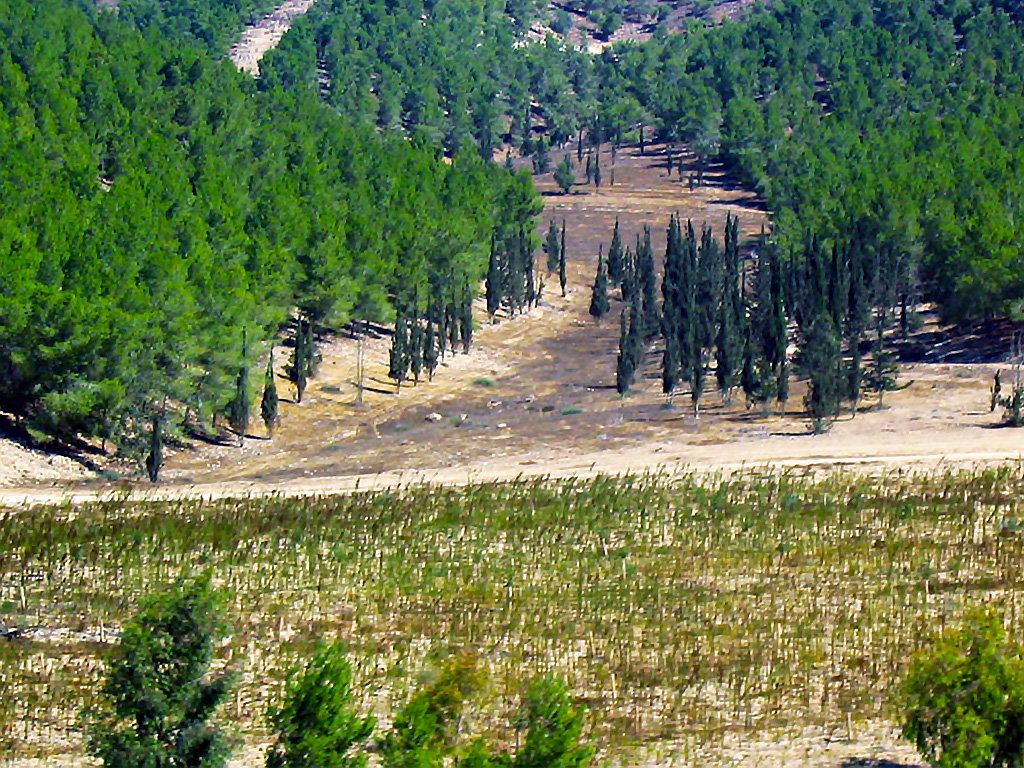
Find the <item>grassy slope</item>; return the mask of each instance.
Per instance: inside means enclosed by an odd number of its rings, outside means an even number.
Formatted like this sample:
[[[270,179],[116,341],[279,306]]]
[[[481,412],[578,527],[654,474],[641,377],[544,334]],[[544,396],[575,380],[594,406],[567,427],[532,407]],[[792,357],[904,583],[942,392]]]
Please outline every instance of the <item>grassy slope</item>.
[[[812,724],[826,733],[866,719],[891,717],[890,693],[927,630],[955,620],[966,606],[996,600],[1015,618],[1023,608],[1024,538],[1018,531],[1024,478],[1019,465],[992,472],[874,479],[837,474],[813,482],[795,475],[750,473],[725,479],[643,477],[481,485],[465,489],[421,488],[347,497],[176,504],[110,504],[6,512],[0,519],[0,538],[9,543],[0,562],[0,606],[9,625],[41,627],[18,642],[0,644],[0,732],[8,755],[76,753],[75,713],[95,687],[99,656],[144,590],[185,570],[208,567],[231,596],[232,643],[221,654],[242,669],[237,694],[224,715],[255,745],[264,740],[263,719],[289,668],[323,639],[342,637],[351,644],[363,706],[386,714],[424,669],[449,652],[473,651],[482,657],[492,673],[491,696],[477,703],[466,725],[508,743],[514,736],[504,729],[523,679],[548,672],[563,677],[592,708],[593,737],[604,751],[631,763],[637,756],[625,744],[670,752],[685,764],[731,737],[748,742]]]

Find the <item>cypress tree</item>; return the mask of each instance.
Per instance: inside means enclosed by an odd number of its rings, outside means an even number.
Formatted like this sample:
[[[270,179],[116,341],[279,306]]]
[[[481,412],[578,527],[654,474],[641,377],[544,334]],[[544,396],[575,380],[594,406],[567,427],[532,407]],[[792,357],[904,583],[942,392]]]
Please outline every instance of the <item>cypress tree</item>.
[[[517,232],[514,241],[508,251],[507,256],[508,272],[507,270],[508,299],[511,315],[522,311],[525,294],[525,267],[519,233]]]
[[[438,362],[437,336],[434,324],[431,320],[428,320],[424,337],[423,346],[423,362],[428,374],[428,380],[432,381]]]
[[[663,322],[666,323],[664,331],[664,348],[662,364],[662,386],[664,394],[671,396],[676,384],[680,365],[680,354],[678,336],[672,320],[663,316]]]
[[[566,295],[567,278],[566,273],[566,223],[563,217],[560,240],[558,269],[559,271],[559,281],[561,289],[561,294],[564,299]]]
[[[448,341],[450,346],[449,347],[453,355],[456,353],[457,349],[459,330],[459,324],[454,297],[448,303],[445,311]]]
[[[885,338],[887,311],[883,308],[876,313],[876,332],[871,351],[871,364],[867,372],[865,384],[869,390],[878,393],[880,407],[883,403],[885,392],[897,389],[897,379],[898,367],[895,361],[895,357],[885,344]]]
[[[805,375],[809,381],[809,389],[804,401],[814,432],[819,433],[827,429],[838,412],[841,397],[840,374],[841,355],[839,341],[830,314],[822,307],[806,327],[801,360]]]
[[[468,287],[465,291],[461,305],[460,320],[460,329],[464,355],[468,354],[470,349],[472,339],[473,327],[472,304],[472,292]]]
[[[739,363],[741,340],[733,322],[732,301],[722,301],[720,305],[718,334],[716,341],[716,378],[719,390],[728,402],[731,397],[731,390],[735,386],[736,372]]]
[[[414,318],[410,327],[409,344],[409,368],[415,383],[418,384],[419,376],[423,366],[423,329],[418,318]]]
[[[536,288],[534,276],[534,254],[531,246],[530,237],[526,234],[525,225],[521,224],[520,227],[519,240],[521,251],[521,258],[524,268],[525,293],[524,295],[527,308],[535,306],[537,301]]]
[[[747,401],[748,408],[757,400],[758,390],[756,373],[755,350],[754,336],[750,321],[745,320],[743,330],[743,354],[741,378],[741,386]]]
[[[623,263],[623,248],[620,234],[619,219],[616,218],[611,241],[609,248],[607,259],[608,276],[612,283],[618,284],[622,281]]]
[[[487,310],[490,320],[494,323],[495,316],[501,305],[503,293],[502,286],[502,273],[499,262],[496,247],[495,238],[492,234],[487,276],[485,282],[485,293]]]
[[[589,312],[592,317],[599,322],[609,310],[608,287],[608,275],[605,262],[602,251],[599,248],[599,255],[597,271],[593,286]]]
[[[406,376],[409,364],[408,347],[407,322],[404,314],[399,314],[396,320],[395,329],[392,339],[392,343],[389,353],[389,378],[396,380],[396,387],[399,392],[401,385]]]
[[[640,330],[644,338],[649,338],[657,334],[661,327],[656,295],[657,289],[657,278],[651,242],[650,226],[644,225],[643,240],[639,242],[637,261],[637,270],[640,284],[641,314]]]
[[[863,360],[861,348],[861,343],[867,323],[868,306],[865,273],[865,261],[858,243],[855,239],[850,244],[848,251],[849,275],[846,331],[847,343],[850,359],[846,385],[846,395],[851,404],[851,413],[854,418],[858,412],[863,380],[862,371]]]
[[[781,413],[785,414],[785,406],[788,400],[789,390],[789,362],[784,358],[778,367],[778,373],[776,381],[776,400],[779,406]]]
[[[639,287],[637,275],[636,259],[632,250],[628,246],[624,251],[622,263],[622,276],[620,286],[621,297],[624,303],[632,304],[639,293]]]
[[[536,143],[536,149],[533,160],[534,174],[543,174],[547,173],[550,167],[550,160],[548,152],[548,145],[545,137],[542,134]]]
[[[152,483],[157,483],[159,479],[159,474],[163,466],[162,447],[162,415],[158,414],[154,414],[151,419],[150,440],[150,447],[145,461],[148,477]]]
[[[544,249],[547,255],[546,264],[548,274],[553,273],[558,269],[561,251],[559,239],[559,231],[554,219],[550,219],[549,226],[545,240]]]
[[[268,433],[271,438],[278,419],[278,406],[279,402],[273,368],[273,349],[271,348],[265,375],[264,388],[260,406],[261,416]]]
[[[564,194],[568,194],[575,183],[575,176],[572,164],[568,153],[566,153],[562,162],[556,167],[554,175],[554,180],[562,190]]]
[[[235,387],[235,395],[230,404],[228,414],[230,426],[240,437],[244,441],[245,433],[248,427],[252,408],[248,368],[246,361],[248,352],[245,332],[243,329],[243,340],[242,361],[236,374]]]
[[[304,320],[301,313],[297,319],[292,360],[288,370],[292,381],[296,388],[296,402],[301,403],[306,385],[308,369],[306,363],[308,356],[306,351],[307,339]]]
[[[628,330],[626,314],[626,310],[623,310],[620,316],[620,326],[619,349],[616,366],[616,390],[621,395],[625,395],[632,383],[634,372],[633,363],[628,346]]]

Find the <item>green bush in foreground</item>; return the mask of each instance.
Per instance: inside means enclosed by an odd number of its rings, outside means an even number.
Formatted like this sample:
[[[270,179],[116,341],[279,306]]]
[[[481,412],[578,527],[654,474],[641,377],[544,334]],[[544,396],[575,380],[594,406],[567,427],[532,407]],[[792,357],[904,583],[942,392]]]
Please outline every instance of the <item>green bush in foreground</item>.
[[[352,668],[344,656],[341,644],[335,643],[320,650],[309,663],[304,673],[290,684],[283,707],[271,713],[271,721],[279,737],[267,755],[267,768],[360,768],[368,762],[366,755],[352,749],[372,736],[376,721],[372,715],[362,718],[353,712],[351,694]]]
[[[931,647],[914,659],[902,689],[902,704],[906,712],[903,733],[928,761],[939,768],[968,768],[1021,766],[1024,755],[1024,660],[1021,647],[1008,642],[1000,618],[991,611],[971,613],[963,629],[946,631],[937,637]]]
[[[183,579],[147,599],[136,617],[124,627],[120,642],[107,662],[108,674],[102,688],[103,705],[85,714],[89,753],[109,768],[217,768],[225,764],[229,751],[226,735],[208,721],[230,689],[229,674],[210,675],[210,667],[217,641],[224,636],[225,626],[220,615],[220,597],[211,587],[209,574],[192,579]]]

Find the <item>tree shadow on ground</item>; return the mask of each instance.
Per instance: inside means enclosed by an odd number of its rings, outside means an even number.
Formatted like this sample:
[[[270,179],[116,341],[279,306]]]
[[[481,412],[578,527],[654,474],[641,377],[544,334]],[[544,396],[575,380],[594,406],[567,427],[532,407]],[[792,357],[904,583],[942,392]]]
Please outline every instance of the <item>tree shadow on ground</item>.
[[[918,763],[905,763],[882,758],[858,758],[857,757],[844,759],[840,764],[840,768],[923,768],[922,764]]]

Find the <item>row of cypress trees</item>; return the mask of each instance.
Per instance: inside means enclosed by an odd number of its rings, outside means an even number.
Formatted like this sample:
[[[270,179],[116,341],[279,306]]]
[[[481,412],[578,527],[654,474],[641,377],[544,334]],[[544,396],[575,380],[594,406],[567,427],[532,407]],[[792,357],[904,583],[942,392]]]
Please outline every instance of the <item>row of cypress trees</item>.
[[[902,272],[905,262],[896,253],[866,249],[853,240],[825,249],[811,236],[801,251],[783,256],[763,231],[749,260],[741,256],[738,219],[728,215],[721,245],[705,225],[698,239],[693,223],[672,216],[668,226],[659,308],[654,299],[657,277],[647,226],[633,249],[624,248],[617,221],[606,256],[601,248],[589,312],[599,321],[610,310],[609,285],[619,285],[622,304],[615,387],[624,396],[634,384],[647,350],[660,336],[662,391],[670,397],[682,382],[689,385],[695,416],[713,369],[718,390],[728,402],[737,386],[742,389],[749,406],[776,401],[782,408],[788,399],[792,365],[809,381],[804,404],[816,432],[827,428],[846,400],[855,414],[865,389],[878,394],[880,403],[885,391],[896,388],[896,364],[890,341],[895,330],[906,336],[913,324],[913,275]],[[797,350],[790,355],[791,335]]]

